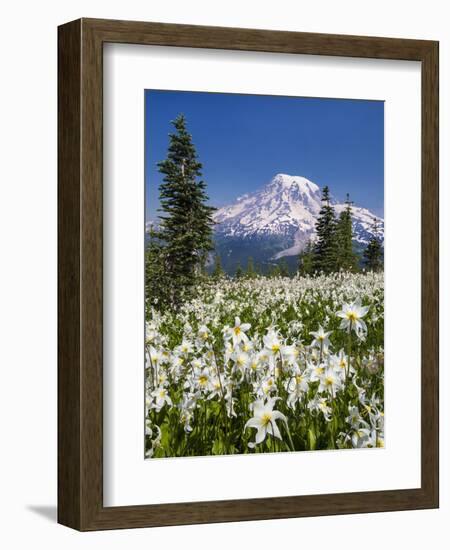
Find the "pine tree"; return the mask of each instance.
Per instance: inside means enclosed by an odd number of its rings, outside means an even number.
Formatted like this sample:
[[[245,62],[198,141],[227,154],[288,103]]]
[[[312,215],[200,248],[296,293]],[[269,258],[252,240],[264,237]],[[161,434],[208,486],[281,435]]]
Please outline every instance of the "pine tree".
[[[240,262],[238,262],[235,273],[235,277],[238,278],[242,278],[244,275],[243,269],[242,268]]]
[[[289,271],[289,267],[285,258],[283,257],[279,265],[280,275],[280,276],[285,277],[289,277],[290,273]]]
[[[309,239],[304,250],[299,254],[298,259],[298,273],[303,276],[310,275],[313,273],[313,267],[314,253],[312,244],[311,239]]]
[[[246,272],[246,276],[249,278],[254,278],[256,274],[255,271],[254,262],[252,257],[250,256],[249,255],[247,262]]]
[[[206,262],[208,252],[213,249],[212,234],[213,221],[212,216],[214,209],[207,205],[206,183],[200,179],[202,165],[198,160],[196,150],[186,126],[186,121],[183,115],[179,115],[172,123],[175,131],[169,135],[169,144],[167,158],[158,164],[159,171],[165,176],[160,186],[160,237],[164,247],[165,268],[169,286],[168,291],[170,305],[177,306],[184,299],[191,295]]]
[[[161,304],[167,303],[168,298],[168,283],[166,273],[165,251],[160,239],[157,231],[152,227],[146,234],[145,259],[145,293],[147,305],[146,310],[147,315],[150,311],[151,306],[158,308]]]
[[[357,271],[358,262],[357,257],[353,250],[353,237],[351,201],[347,193],[346,203],[345,201],[346,207],[341,213],[337,222],[336,229],[337,255],[336,268],[352,272]]]
[[[364,264],[366,269],[370,271],[380,271],[383,267],[383,250],[381,240],[379,234],[379,230],[377,220],[378,219],[374,218],[372,228],[372,235],[366,248],[364,251]]]
[[[216,254],[215,257],[214,263],[214,267],[212,273],[212,277],[216,279],[223,277],[224,273],[221,262],[220,254]]]
[[[316,224],[316,229],[317,237],[314,248],[314,252],[313,265],[314,271],[321,271],[325,273],[330,273],[336,270],[337,251],[336,234],[336,222],[334,210],[330,203],[329,186],[325,186],[322,192],[322,206]]]
[[[277,264],[271,264],[268,271],[268,277],[273,278],[279,277],[281,275],[280,266]]]

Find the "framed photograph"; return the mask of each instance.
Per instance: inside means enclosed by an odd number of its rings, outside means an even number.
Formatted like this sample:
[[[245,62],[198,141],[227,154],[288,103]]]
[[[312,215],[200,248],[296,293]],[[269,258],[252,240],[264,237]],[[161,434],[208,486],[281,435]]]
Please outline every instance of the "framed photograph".
[[[59,26],[58,91],[59,326],[58,331],[58,521],[79,531],[433,508],[438,506],[438,42],[429,41],[86,19]]]

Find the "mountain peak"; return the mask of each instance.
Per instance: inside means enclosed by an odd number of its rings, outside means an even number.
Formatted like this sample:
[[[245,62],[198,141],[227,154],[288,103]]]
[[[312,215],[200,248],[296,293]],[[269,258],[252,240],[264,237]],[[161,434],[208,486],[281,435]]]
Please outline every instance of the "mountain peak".
[[[291,188],[296,188],[301,191],[306,192],[317,193],[319,190],[319,186],[302,176],[298,176],[281,173],[277,173],[272,179],[269,183],[267,187],[274,187],[279,186],[290,189]]]
[[[285,256],[296,255],[315,234],[315,228],[317,217],[321,208],[321,188],[313,182],[302,176],[278,173],[261,189],[250,194],[243,195],[233,204],[220,208],[214,215],[216,234],[222,238],[228,238],[251,239],[255,238],[276,239],[278,251],[271,248],[275,254],[274,258]],[[362,244],[366,244],[370,238],[373,218],[377,218],[380,223],[381,237],[383,232],[383,220],[371,214],[367,209],[353,206],[352,212],[355,240]],[[337,215],[346,205],[339,204],[333,204]]]

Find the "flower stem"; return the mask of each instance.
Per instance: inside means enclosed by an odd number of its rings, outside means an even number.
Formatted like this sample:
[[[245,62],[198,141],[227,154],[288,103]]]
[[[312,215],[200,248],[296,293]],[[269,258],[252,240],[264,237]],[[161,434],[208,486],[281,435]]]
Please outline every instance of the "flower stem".
[[[348,357],[347,366],[346,379],[347,379],[350,373],[351,362],[352,346],[352,321],[350,321],[348,339]]]
[[[286,430],[288,437],[289,443],[292,451],[295,451],[295,447],[293,442],[289,428],[287,422],[286,425]]]

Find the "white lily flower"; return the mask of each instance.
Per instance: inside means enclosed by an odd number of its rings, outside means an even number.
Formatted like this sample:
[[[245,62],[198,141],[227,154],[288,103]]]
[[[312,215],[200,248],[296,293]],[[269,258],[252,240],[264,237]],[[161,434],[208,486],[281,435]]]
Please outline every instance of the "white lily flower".
[[[162,436],[160,428],[156,425],[152,425],[147,420],[146,425],[146,431],[147,441],[151,441],[151,447],[145,451],[145,458],[149,458],[153,457],[155,450],[160,446],[161,442],[161,436]],[[154,432],[157,434],[154,436]]]
[[[300,401],[307,392],[309,388],[307,377],[304,373],[298,373],[289,380],[286,385],[286,388],[288,392],[288,396],[287,403],[290,408],[295,408],[296,403]]]
[[[158,333],[157,328],[155,323],[147,323],[146,326],[146,343],[152,343],[157,339],[158,335]]]
[[[271,375],[264,378],[261,383],[261,388],[264,395],[267,395],[277,390],[274,377]]]
[[[291,365],[296,362],[299,356],[299,352],[295,345],[286,345],[281,347],[281,354],[284,362],[288,363],[287,364]]]
[[[307,406],[310,411],[314,411],[321,412],[327,422],[331,420],[331,415],[332,411],[331,407],[329,407],[327,403],[326,398],[320,398],[316,396],[314,399],[309,402]]]
[[[251,406],[253,413],[253,417],[249,419],[245,425],[244,429],[250,428],[256,428],[257,430],[254,442],[249,442],[249,447],[253,448],[257,445],[263,442],[268,434],[281,440],[283,439],[276,423],[277,420],[281,420],[287,425],[287,419],[282,413],[273,409],[274,405],[278,398],[268,398],[266,401],[260,400],[255,401]]]
[[[209,369],[205,368],[196,374],[196,382],[198,386],[198,387],[201,391],[205,392],[209,391],[211,377],[210,377]]]
[[[168,406],[172,406],[172,401],[170,397],[166,388],[162,387],[158,387],[158,388],[151,393],[151,394],[155,401],[151,406],[153,408],[158,412],[167,404]]]
[[[210,338],[211,334],[211,333],[207,326],[205,325],[201,325],[198,330],[198,335],[201,341],[202,340],[204,342],[208,340]]]
[[[280,352],[282,345],[278,333],[273,330],[269,330],[267,334],[264,336],[263,340],[265,348],[272,354],[276,354]]]
[[[318,392],[321,393],[327,392],[333,397],[335,397],[336,393],[342,386],[342,381],[340,377],[336,371],[329,367],[327,367],[319,379],[319,383]]]
[[[257,372],[261,365],[260,359],[258,354],[254,353],[252,353],[249,359],[248,366],[251,371],[256,372]]]
[[[229,453],[238,448],[242,425],[256,430],[245,432],[253,447],[271,435],[273,442],[283,437],[290,448],[296,447],[299,441],[308,439],[309,420],[313,415],[317,448],[375,447],[384,445],[383,344],[383,274],[342,273],[331,275],[281,277],[274,279],[261,276],[236,280],[227,278],[198,285],[196,295],[174,311],[169,308],[147,309],[145,348],[145,451],[147,457],[227,452],[223,433],[229,436]],[[360,340],[349,359],[345,348],[334,351],[330,339],[334,337],[328,327],[340,325],[347,333],[356,334]],[[281,428],[278,413],[283,413],[294,438]],[[266,406],[274,416],[263,421],[261,410]],[[346,334],[335,335],[341,347],[347,345]],[[162,430],[165,452],[156,452]],[[253,412],[244,418],[250,401],[255,403]],[[366,331],[370,332],[370,350],[364,340]],[[244,311],[246,324],[234,315]],[[324,428],[324,421],[333,423],[333,429]],[[234,322],[226,326],[231,314]],[[161,421],[161,430],[155,426]]]
[[[149,354],[151,362],[154,366],[159,364],[162,358],[162,354],[161,351],[150,345],[149,350]]]
[[[361,302],[359,300],[350,304],[344,303],[341,310],[335,314],[342,319],[340,328],[349,331],[354,330],[356,334],[359,338],[364,338],[367,332],[367,327],[365,323],[362,319],[367,313],[370,307],[366,306],[361,306]]]
[[[231,328],[228,326],[228,334],[232,339],[234,347],[238,346],[241,342],[247,342],[249,337],[245,334],[252,326],[248,323],[241,323],[240,317],[235,316],[235,326]]]
[[[382,434],[378,434],[376,430],[371,430],[367,428],[360,428],[353,433],[351,438],[353,447],[356,448],[367,448],[384,447],[384,438]]]
[[[308,363],[307,368],[307,370],[309,377],[310,382],[315,382],[320,380],[323,375],[325,371],[326,365],[323,363],[316,364],[310,363]]]
[[[243,373],[247,367],[249,363],[249,355],[246,353],[242,351],[237,351],[239,352],[234,353],[232,357],[235,363],[236,368],[239,372]]]
[[[329,363],[332,368],[336,371],[343,380],[345,379],[347,374],[354,374],[355,372],[353,365],[348,366],[348,358],[343,350],[341,349],[338,354],[332,355],[329,358]]]
[[[331,331],[326,332],[320,324],[318,331],[311,331],[310,333],[314,338],[311,344],[312,347],[316,347],[322,350],[327,350],[330,343],[329,339],[329,335],[333,332]]]
[[[183,340],[179,348],[180,353],[187,355],[193,352],[193,343],[188,340]]]
[[[359,429],[360,427],[364,427],[368,425],[367,424],[362,418],[359,411],[358,407],[350,405],[348,406],[349,416],[344,420],[354,429]]]

